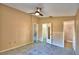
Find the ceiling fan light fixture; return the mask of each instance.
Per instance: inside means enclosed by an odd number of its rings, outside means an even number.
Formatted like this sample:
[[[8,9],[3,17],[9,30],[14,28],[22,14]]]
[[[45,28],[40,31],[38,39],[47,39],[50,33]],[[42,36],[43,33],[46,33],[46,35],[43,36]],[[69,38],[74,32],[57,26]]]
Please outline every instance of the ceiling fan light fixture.
[[[36,16],[39,16],[39,13],[35,13]]]
[[[35,12],[33,13],[29,13],[36,16],[43,16],[43,14],[41,12],[41,8],[37,7]]]
[[[37,10],[35,13],[36,16],[39,16],[40,14]]]

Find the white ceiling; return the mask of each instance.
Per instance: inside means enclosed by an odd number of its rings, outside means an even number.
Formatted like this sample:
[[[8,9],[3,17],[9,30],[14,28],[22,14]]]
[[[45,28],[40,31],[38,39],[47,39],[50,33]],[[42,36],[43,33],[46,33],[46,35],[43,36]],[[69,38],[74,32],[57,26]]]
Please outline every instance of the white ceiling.
[[[42,9],[42,11],[44,15],[44,17],[51,16],[74,16],[76,13],[79,7],[79,4],[77,3],[39,3],[41,4],[37,3],[7,3],[4,5],[7,5],[11,7],[15,8],[27,13],[30,13],[35,11],[34,8],[37,7],[41,7]]]

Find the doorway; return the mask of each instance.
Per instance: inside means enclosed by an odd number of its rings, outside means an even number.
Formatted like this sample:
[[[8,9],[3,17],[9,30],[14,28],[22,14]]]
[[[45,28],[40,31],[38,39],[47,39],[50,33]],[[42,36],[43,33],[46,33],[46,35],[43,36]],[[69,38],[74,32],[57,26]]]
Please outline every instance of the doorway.
[[[38,24],[33,24],[33,42],[36,43],[38,42]]]
[[[65,21],[64,24],[64,47],[67,48],[74,48],[75,50],[75,28],[74,24],[75,26],[74,21]]]
[[[42,40],[45,45],[47,43],[51,44],[51,23],[45,23],[47,24],[42,24]]]

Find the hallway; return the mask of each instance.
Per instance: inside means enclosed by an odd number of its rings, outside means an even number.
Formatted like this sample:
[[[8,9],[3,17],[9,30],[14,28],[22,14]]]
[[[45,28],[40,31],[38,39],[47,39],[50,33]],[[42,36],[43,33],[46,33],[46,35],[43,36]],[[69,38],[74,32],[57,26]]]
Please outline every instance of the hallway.
[[[65,48],[58,47],[53,45],[48,44],[47,43],[45,47],[43,44],[44,43],[35,43],[37,44],[32,44],[26,45],[22,47],[11,50],[3,53],[0,53],[2,55],[74,55],[74,53],[73,49]]]

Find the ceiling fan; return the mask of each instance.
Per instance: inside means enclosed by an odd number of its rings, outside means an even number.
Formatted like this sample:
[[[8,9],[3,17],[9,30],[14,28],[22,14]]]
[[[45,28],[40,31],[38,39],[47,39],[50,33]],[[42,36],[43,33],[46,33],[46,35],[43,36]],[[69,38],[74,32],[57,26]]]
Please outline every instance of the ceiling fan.
[[[30,14],[38,16],[43,16],[42,12],[42,8],[38,7],[36,7],[36,10],[32,13],[28,13]]]

